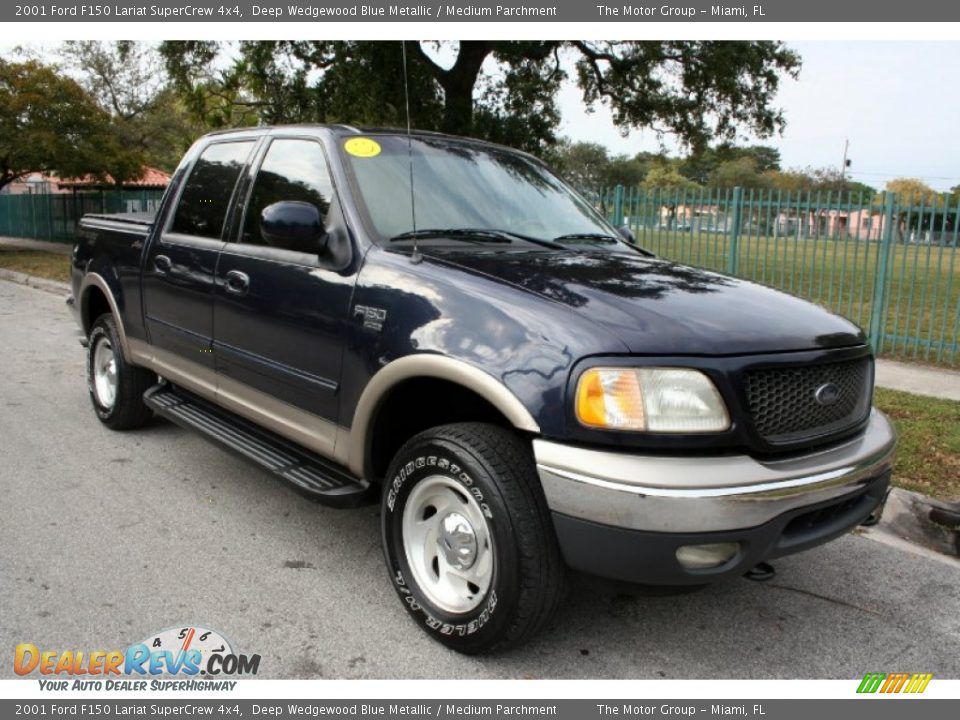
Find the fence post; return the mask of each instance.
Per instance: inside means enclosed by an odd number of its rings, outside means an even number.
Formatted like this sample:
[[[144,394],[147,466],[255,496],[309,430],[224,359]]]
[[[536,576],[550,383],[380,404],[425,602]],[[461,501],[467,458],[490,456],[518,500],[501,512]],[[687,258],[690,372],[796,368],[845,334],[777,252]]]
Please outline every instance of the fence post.
[[[733,188],[731,203],[733,212],[730,231],[730,241],[727,262],[727,270],[728,274],[734,275],[738,272],[739,262],[739,238],[741,230],[742,220],[743,194],[742,188],[740,186]]]
[[[884,307],[890,283],[890,256],[893,246],[894,229],[893,224],[894,208],[896,200],[896,193],[887,192],[884,198],[884,208],[882,232],[878,252],[878,263],[873,292],[870,322],[868,332],[869,339],[875,352],[879,353],[883,346],[884,322]]]
[[[624,195],[625,189],[623,185],[616,185],[614,193],[614,202],[613,225],[618,228],[623,225],[624,211]]]

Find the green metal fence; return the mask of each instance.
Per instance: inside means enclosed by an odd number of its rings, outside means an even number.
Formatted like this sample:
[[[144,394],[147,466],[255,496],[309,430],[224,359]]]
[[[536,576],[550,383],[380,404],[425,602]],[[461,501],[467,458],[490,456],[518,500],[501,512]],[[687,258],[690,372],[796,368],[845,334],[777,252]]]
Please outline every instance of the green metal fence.
[[[0,235],[63,242],[73,242],[78,221],[86,212],[138,212],[155,210],[162,195],[160,190],[122,191],[109,190],[83,193],[0,195]]]
[[[818,193],[739,189],[685,191],[672,189],[645,191],[620,187],[604,192],[596,202],[616,225],[628,224],[642,246],[666,258],[743,277],[802,296],[853,320],[867,331],[875,350],[888,356],[960,366],[960,263],[958,241],[959,200],[946,196],[906,199],[887,192],[875,197],[864,193]]]

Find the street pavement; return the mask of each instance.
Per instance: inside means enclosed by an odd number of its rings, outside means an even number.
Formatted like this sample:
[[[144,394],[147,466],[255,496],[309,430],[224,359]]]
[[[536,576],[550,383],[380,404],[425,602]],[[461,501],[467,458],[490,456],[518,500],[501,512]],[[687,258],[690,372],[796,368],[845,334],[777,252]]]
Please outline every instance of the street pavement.
[[[261,678],[857,678],[868,672],[932,672],[935,677],[960,677],[960,571],[957,564],[850,535],[826,546],[776,562],[777,578],[764,584],[739,579],[691,594],[662,597],[575,575],[563,608],[546,633],[524,647],[495,657],[464,658],[429,640],[409,619],[390,586],[380,550],[377,509],[333,510],[317,505],[253,467],[184,430],[159,420],[139,432],[115,433],[100,425],[89,406],[84,374],[84,353],[62,297],[0,280],[0,677],[12,677],[13,646],[30,641],[42,649],[120,649],[166,627],[197,624],[221,631],[240,652],[261,654]]]

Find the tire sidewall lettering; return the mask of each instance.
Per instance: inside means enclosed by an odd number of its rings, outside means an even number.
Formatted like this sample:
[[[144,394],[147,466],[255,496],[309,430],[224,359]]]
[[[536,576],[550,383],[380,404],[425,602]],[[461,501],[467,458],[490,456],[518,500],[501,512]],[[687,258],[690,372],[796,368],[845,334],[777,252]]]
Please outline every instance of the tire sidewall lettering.
[[[405,579],[401,557],[403,552],[401,531],[394,529],[394,525],[399,522],[404,505],[398,502],[403,492],[412,487],[421,475],[439,474],[454,480],[477,501],[482,513],[490,521],[495,521],[495,515],[483,491],[470,473],[457,461],[446,456],[441,452],[424,452],[405,462],[394,474],[390,480],[385,499],[386,511],[385,519],[392,533],[396,531],[398,543],[389,556],[393,580],[397,591],[410,611],[425,625],[428,631],[442,635],[464,637],[474,634],[487,625],[494,613],[498,603],[496,588],[491,586],[484,604],[470,615],[465,617],[462,623],[450,622],[437,617],[430,609],[420,602]]]

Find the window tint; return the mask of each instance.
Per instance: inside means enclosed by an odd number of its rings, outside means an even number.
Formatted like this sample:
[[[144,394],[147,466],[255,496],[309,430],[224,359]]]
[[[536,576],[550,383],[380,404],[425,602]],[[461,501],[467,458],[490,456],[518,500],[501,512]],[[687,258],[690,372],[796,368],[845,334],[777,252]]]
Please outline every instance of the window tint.
[[[227,210],[234,187],[254,143],[254,141],[213,144],[205,149],[197,161],[185,185],[171,228],[171,232],[216,239],[220,239]]]
[[[333,195],[333,187],[324,153],[318,143],[312,140],[278,139],[272,142],[257,175],[246,214],[241,242],[249,244],[274,245],[262,236],[260,226],[261,217],[264,209],[275,203],[283,201],[296,201],[309,203],[317,207],[325,222]],[[301,247],[294,243],[283,248],[312,254],[318,249],[311,241],[308,247]]]

